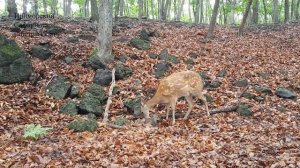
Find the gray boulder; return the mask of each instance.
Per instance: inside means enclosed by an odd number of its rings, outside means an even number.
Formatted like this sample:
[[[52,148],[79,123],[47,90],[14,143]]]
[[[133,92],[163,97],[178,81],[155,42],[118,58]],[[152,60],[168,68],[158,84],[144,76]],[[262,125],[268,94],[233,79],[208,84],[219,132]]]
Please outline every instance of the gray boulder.
[[[4,35],[0,35],[0,84],[9,84],[16,83],[24,81],[29,80],[30,76],[32,72],[32,66],[30,60],[26,55],[24,51],[19,47],[15,41],[7,39]]]
[[[129,67],[126,66],[122,64],[117,64],[115,67],[115,76],[116,80],[121,80],[129,77],[133,74],[133,70]]]
[[[55,77],[48,85],[46,88],[46,93],[47,95],[55,98],[56,99],[62,99],[66,98],[69,94],[72,86],[68,78],[63,76],[58,75],[60,76]]]
[[[134,38],[130,40],[130,44],[134,47],[140,50],[148,50],[150,47],[150,42],[142,39],[136,38]]]
[[[42,60],[46,60],[46,59],[50,58],[51,54],[52,56],[52,51],[51,53],[49,45],[35,45],[34,47],[33,45],[31,52],[32,52],[32,56],[38,58]]]
[[[102,86],[107,86],[111,83],[112,79],[112,72],[110,70],[106,69],[97,69],[97,70],[94,77],[93,82]]]
[[[275,92],[275,94],[279,97],[289,99],[295,99],[297,97],[296,94],[289,90],[285,88],[278,88]]]
[[[169,54],[167,49],[163,49],[159,55],[158,58],[161,60],[167,61],[168,62],[176,64],[180,63],[180,61],[177,56],[171,55]]]
[[[154,73],[156,78],[160,78],[163,77],[166,72],[171,66],[171,64],[169,63],[164,62],[160,62],[154,66],[155,70],[155,71]]]
[[[91,113],[97,115],[95,116],[100,116],[103,112],[102,104],[103,106],[106,102],[107,98],[103,89],[100,85],[96,84],[91,84],[88,89],[83,95],[79,105],[79,112],[83,114]]]

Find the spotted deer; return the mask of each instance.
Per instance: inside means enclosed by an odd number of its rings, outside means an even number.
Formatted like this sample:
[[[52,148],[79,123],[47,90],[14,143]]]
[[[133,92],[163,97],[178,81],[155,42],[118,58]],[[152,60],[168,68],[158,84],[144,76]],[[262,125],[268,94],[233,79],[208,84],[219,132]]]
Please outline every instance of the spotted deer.
[[[174,73],[167,77],[161,80],[157,90],[154,96],[144,104],[142,104],[142,111],[144,114],[145,118],[150,118],[149,114],[149,110],[158,104],[166,104],[167,113],[166,118],[168,120],[169,113],[169,109],[172,108],[173,125],[175,122],[175,111],[177,100],[181,97],[185,97],[189,105],[187,113],[185,115],[184,119],[187,119],[194,105],[193,97],[197,97],[198,99],[202,100],[206,107],[207,115],[210,115],[208,108],[207,102],[205,97],[202,93],[203,89],[203,82],[201,76],[197,73],[193,71],[183,71]]]

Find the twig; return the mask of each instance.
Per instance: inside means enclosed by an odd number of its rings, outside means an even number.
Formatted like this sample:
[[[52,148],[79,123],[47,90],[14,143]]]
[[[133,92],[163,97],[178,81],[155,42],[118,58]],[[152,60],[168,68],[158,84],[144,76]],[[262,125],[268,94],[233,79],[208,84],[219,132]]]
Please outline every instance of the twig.
[[[107,103],[103,116],[103,122],[107,123],[108,119],[109,108],[112,102],[112,95],[113,89],[115,86],[115,68],[113,68],[112,73],[112,81],[111,85],[109,89],[109,96],[107,102]]]
[[[125,127],[117,125],[116,124],[106,123],[106,126],[116,129],[123,129]]]

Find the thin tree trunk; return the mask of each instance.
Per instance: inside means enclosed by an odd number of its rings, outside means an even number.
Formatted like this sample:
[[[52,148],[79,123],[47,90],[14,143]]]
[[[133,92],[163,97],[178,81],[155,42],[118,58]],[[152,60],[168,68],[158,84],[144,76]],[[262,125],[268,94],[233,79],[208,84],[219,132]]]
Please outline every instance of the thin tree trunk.
[[[192,1],[188,0],[188,10],[189,18],[189,22],[192,22],[192,18],[191,9],[191,2]]]
[[[172,19],[176,20],[177,13],[178,13],[177,0],[174,0],[174,6],[173,4],[174,12],[174,18]]]
[[[240,36],[243,35],[243,32],[247,18],[250,10],[251,5],[253,0],[248,0],[248,1],[245,12],[243,16],[241,24],[239,28],[239,33],[238,33]]]
[[[252,9],[253,13],[252,14],[252,18],[251,23],[254,24],[258,24],[258,14],[259,4],[259,0],[254,0],[253,8]]]
[[[289,0],[285,0],[284,6],[286,7],[284,7],[285,11],[285,17],[284,21],[285,23],[289,21]]]
[[[204,21],[204,15],[203,17],[204,13],[204,9],[203,5],[204,7],[203,2],[205,0],[200,0],[200,23],[203,23]]]
[[[161,0],[158,0],[158,19],[161,20]]]
[[[8,0],[7,5],[8,17],[15,17],[15,15],[17,12],[17,6],[15,2],[15,0]]]
[[[119,11],[120,16],[122,17],[124,14],[124,0],[120,0]]]
[[[23,0],[23,13],[27,13],[27,8],[28,0]]]
[[[295,5],[295,1],[293,0],[291,2],[291,10],[290,8],[291,12],[290,19],[293,20],[294,16]]]
[[[43,0],[43,2],[44,14],[47,15],[47,5],[46,0]]]
[[[214,35],[214,30],[215,26],[218,13],[219,6],[220,2],[220,0],[215,0],[215,2],[212,15],[210,23],[208,32],[206,36],[206,38],[212,38]]]
[[[114,15],[115,19],[116,20],[117,20],[119,13],[121,0],[117,0],[115,9],[114,13],[115,17]],[[93,6],[93,5],[91,2],[91,6]],[[90,1],[92,2],[93,1],[93,0]],[[92,14],[93,16],[93,11]]]
[[[299,12],[300,0],[298,0],[296,5],[295,14],[295,19],[298,20],[299,18]]]
[[[176,19],[176,21],[180,21],[181,20],[181,16],[182,14],[183,8],[185,1],[186,0],[182,0],[180,5],[179,8]]]
[[[199,22],[200,8],[200,4],[199,0],[196,0],[195,3],[194,19],[194,20],[197,25]]]
[[[112,0],[102,0],[100,3],[99,10],[98,37],[98,51],[97,55],[98,55],[100,61],[105,65],[112,62],[114,59],[112,53]]]
[[[226,5],[224,1],[225,0],[222,0],[222,3],[223,15],[224,22],[223,22],[225,26],[227,24],[227,20],[225,6]]]
[[[99,11],[97,3],[97,0],[92,0],[90,1],[91,3],[91,21],[97,21],[98,23],[99,19]]]
[[[67,3],[67,13],[68,17],[71,17],[72,15],[72,9],[71,8],[72,0],[68,0]]]
[[[231,23],[229,23],[234,25],[235,23],[235,0],[231,0],[230,3],[231,13],[230,11],[231,19]]]
[[[141,19],[143,15],[143,0],[138,0],[139,9],[138,14],[138,18]]]
[[[263,1],[264,15],[264,22],[267,23],[267,11],[266,4],[265,0],[261,0]]]
[[[38,13],[38,4],[37,0],[34,0],[33,3],[34,15],[36,15],[37,17]]]
[[[154,17],[155,15],[154,9],[154,5],[153,0],[151,0],[151,9],[152,19],[156,18]]]
[[[278,0],[273,0],[273,12],[272,17],[273,23],[278,23],[279,21],[279,9]]]

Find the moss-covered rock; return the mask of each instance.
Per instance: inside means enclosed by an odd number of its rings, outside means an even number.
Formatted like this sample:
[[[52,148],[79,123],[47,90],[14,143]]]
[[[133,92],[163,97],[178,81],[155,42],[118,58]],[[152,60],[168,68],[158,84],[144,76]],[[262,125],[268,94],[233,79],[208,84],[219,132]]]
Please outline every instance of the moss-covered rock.
[[[7,84],[16,83],[28,80],[32,72],[32,66],[29,58],[26,57],[26,53],[17,45],[15,41],[7,39],[5,36],[0,35],[0,84]]]
[[[35,45],[34,47],[33,45],[31,52],[32,52],[32,56],[38,58],[42,60],[45,60],[51,57],[52,53],[50,50],[50,47],[47,45]]]
[[[158,58],[161,60],[163,60],[167,62],[176,64],[180,63],[180,61],[177,56],[171,55],[169,54],[167,49],[163,49],[160,54]]]
[[[92,132],[96,131],[97,127],[98,129],[98,124],[96,120],[94,119],[90,119],[86,120],[82,120],[74,121],[68,124],[68,128],[74,130],[76,132],[82,132],[87,131]]]
[[[129,67],[126,66],[122,64],[117,64],[115,67],[115,74],[116,80],[124,79],[129,77],[133,74],[133,70]]]
[[[78,109],[76,103],[73,101],[68,101],[60,107],[60,112],[65,114],[72,115],[77,115],[78,113]]]
[[[139,38],[134,38],[130,40],[130,44],[134,47],[140,50],[148,50],[150,47],[150,42]]]
[[[103,64],[99,58],[97,54],[97,49],[93,51],[90,55],[88,59],[88,65],[92,67],[94,70],[101,69],[105,69],[107,68],[106,65]]]
[[[141,115],[141,100],[140,98],[137,98],[133,99],[129,99],[125,100],[125,104],[124,102],[125,108],[126,106],[129,112],[134,114],[136,116]]]
[[[79,107],[80,113],[84,114],[91,113],[95,114],[97,117],[101,115],[103,112],[103,107],[102,107],[106,102],[107,98],[103,89],[100,85],[95,84],[91,84],[88,89],[83,95],[80,102]]]
[[[62,99],[66,98],[69,94],[72,86],[68,78],[60,75],[56,77],[55,77],[48,85],[46,88],[46,93],[47,95],[55,98],[56,99]]]
[[[237,111],[240,115],[245,116],[252,116],[252,114],[253,114],[248,105],[242,104],[240,106],[239,104]]]

